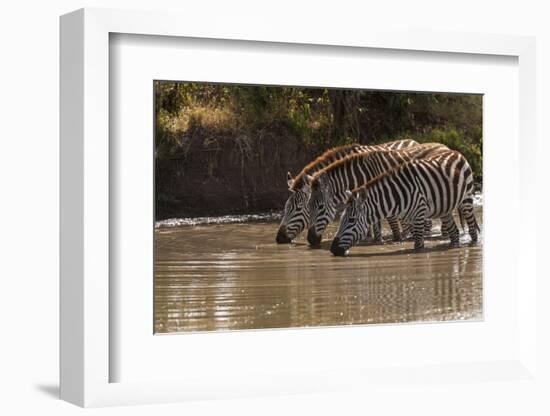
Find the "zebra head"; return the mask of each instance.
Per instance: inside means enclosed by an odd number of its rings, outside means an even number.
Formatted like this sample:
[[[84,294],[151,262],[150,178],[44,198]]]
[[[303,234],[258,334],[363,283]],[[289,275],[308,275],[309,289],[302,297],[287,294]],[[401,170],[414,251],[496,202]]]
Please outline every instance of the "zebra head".
[[[305,183],[298,189],[293,188],[294,180],[289,171],[287,174],[287,182],[291,194],[285,204],[283,216],[276,238],[276,242],[280,244],[290,243],[295,238],[306,228],[309,222],[309,213],[307,209],[307,204],[311,191],[308,183]]]
[[[309,199],[308,208],[310,216],[310,225],[307,238],[310,245],[315,246],[319,245],[321,241],[323,233],[332,220],[336,217],[338,211],[326,172],[322,172],[311,184],[311,195]]]
[[[365,196],[364,191],[358,194],[353,194],[347,189],[348,202],[345,210],[341,218],[339,227],[330,249],[335,256],[342,256],[346,255],[351,247],[367,237],[370,222],[369,217],[368,206],[365,202]]]

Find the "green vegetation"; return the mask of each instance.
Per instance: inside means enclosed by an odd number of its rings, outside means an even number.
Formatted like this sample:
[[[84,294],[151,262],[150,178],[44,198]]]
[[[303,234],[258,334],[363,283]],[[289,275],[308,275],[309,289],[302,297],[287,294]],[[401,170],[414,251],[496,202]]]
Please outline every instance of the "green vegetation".
[[[155,139],[157,218],[172,216],[208,215],[281,209],[287,194],[285,175],[287,171],[294,173],[327,148],[353,142],[375,144],[407,137],[422,142],[440,142],[463,153],[472,166],[479,187],[482,182],[482,99],[480,95],[426,93],[401,93],[382,91],[338,90],[334,89],[251,86],[155,81]]]
[[[429,130],[424,133],[419,133],[407,134],[401,137],[410,138],[422,143],[438,142],[444,144],[451,149],[456,150],[463,154],[469,162],[474,174],[474,178],[479,189],[482,183],[482,141],[481,134],[473,136],[466,131],[458,129],[454,127],[450,127],[445,129],[437,128]],[[399,139],[401,135],[396,138]]]

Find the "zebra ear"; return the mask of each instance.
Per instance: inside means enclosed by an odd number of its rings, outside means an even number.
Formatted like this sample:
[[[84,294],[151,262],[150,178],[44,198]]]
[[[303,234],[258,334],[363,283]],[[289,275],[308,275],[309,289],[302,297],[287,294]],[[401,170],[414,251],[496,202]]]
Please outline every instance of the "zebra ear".
[[[304,181],[307,186],[311,186],[312,183],[314,179],[311,175],[307,174],[305,174],[304,177]]]
[[[350,190],[346,190],[345,193],[346,197],[347,195],[348,201],[350,200],[354,200],[355,198],[353,194]]]
[[[294,180],[290,172],[287,172],[287,182],[289,189],[292,188],[293,184],[294,184]]]

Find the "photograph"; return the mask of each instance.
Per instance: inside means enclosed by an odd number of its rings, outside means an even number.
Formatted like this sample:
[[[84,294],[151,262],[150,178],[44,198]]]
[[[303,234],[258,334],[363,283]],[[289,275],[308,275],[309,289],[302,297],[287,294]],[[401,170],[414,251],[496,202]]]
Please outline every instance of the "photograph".
[[[156,80],[152,83],[154,101],[154,330],[156,334],[213,331],[253,330],[402,323],[483,321],[483,94],[349,89],[316,86],[250,85],[188,81]]]

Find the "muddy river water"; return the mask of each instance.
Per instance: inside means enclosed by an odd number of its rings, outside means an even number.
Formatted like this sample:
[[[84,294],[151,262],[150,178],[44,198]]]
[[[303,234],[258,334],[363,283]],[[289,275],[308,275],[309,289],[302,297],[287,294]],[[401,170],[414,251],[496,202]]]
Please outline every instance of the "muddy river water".
[[[389,242],[388,230],[384,230],[386,242],[383,246],[364,243],[353,248],[346,258],[336,258],[329,252],[330,241],[336,230],[335,224],[325,234],[321,248],[309,249],[304,234],[292,245],[276,245],[275,240],[278,223],[269,220],[263,222],[227,223],[159,227],[155,231],[155,332],[173,332],[324,326],[360,324],[482,319],[482,243],[469,247],[469,236],[462,235],[460,248],[448,249],[448,242],[438,238],[439,232],[434,226],[433,236],[426,241],[426,251],[414,253],[412,240],[397,244]],[[482,226],[481,208],[477,207],[476,217]]]

